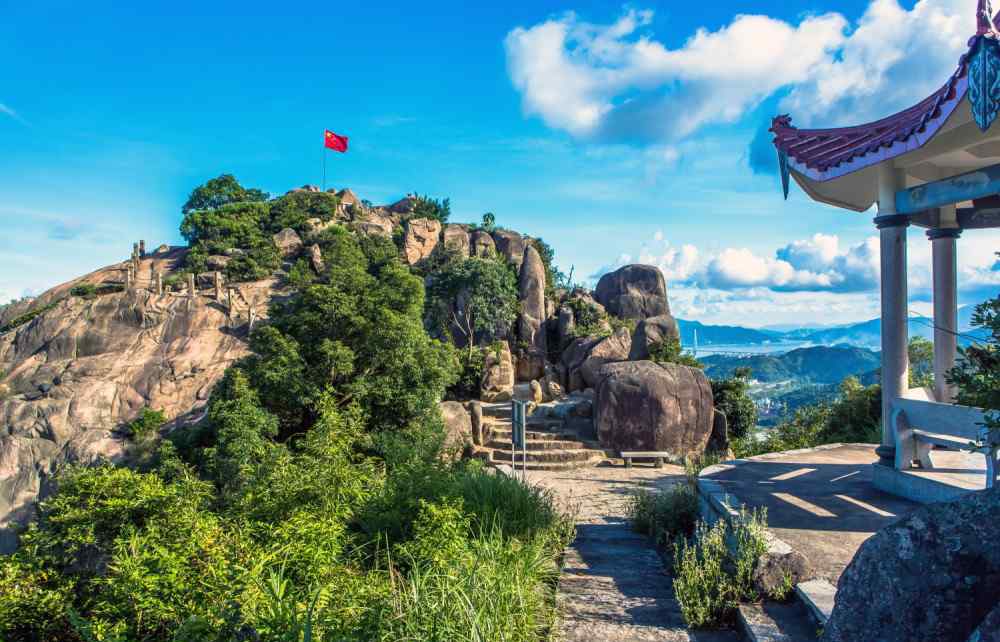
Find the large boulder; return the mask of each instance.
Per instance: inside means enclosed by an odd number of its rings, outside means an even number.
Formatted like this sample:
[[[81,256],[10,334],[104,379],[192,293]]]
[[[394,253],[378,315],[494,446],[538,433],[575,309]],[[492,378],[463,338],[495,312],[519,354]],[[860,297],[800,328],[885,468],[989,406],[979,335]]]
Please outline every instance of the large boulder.
[[[371,236],[376,236],[391,237],[393,233],[394,223],[392,219],[385,215],[377,213],[370,213],[363,219],[355,223],[354,228],[363,234]]]
[[[494,241],[498,252],[519,269],[525,257],[525,249],[529,244],[528,239],[516,232],[508,230],[495,230],[492,235]]]
[[[675,364],[658,364],[648,361],[610,363],[602,368],[595,398],[595,424],[601,446],[618,450],[649,450],[669,452],[672,459],[679,460],[689,456],[698,457],[704,452],[712,431],[713,411],[713,399],[711,387],[707,378],[701,370]]]
[[[581,367],[588,356],[592,347],[602,340],[600,337],[587,336],[589,337],[579,337],[571,341],[561,354],[560,361],[561,368],[556,368],[565,373],[565,387],[568,392],[581,390],[587,387],[581,372]]]
[[[557,334],[559,342],[559,349],[562,350],[575,338],[575,322],[573,310],[569,306],[564,306],[559,308],[557,320]]]
[[[926,505],[876,533],[861,546],[839,580],[834,608],[821,638],[824,642],[852,642],[864,640],[895,642],[922,640],[941,642],[966,642],[1000,601],[1000,548],[997,537],[997,520],[1000,515],[1000,487],[968,494],[954,501]]]
[[[470,255],[470,236],[467,230],[464,226],[456,224],[449,224],[444,227],[443,236],[443,242],[445,247],[455,249],[461,257],[466,257]]]
[[[487,402],[495,402],[510,401],[513,397],[515,378],[515,373],[512,356],[506,342],[502,342],[498,351],[491,347],[487,349],[481,385],[480,400]]]
[[[671,340],[679,340],[679,329],[676,321],[671,315],[661,315],[644,319],[639,322],[632,340],[631,349],[628,359],[633,361],[648,360],[650,356],[650,347]]]
[[[441,222],[435,219],[422,218],[420,219],[412,219],[407,222],[407,227],[403,243],[403,254],[408,264],[413,265],[428,257],[437,245],[441,231]]]
[[[300,251],[303,246],[303,242],[297,233],[292,228],[285,228],[273,235],[273,240],[281,255],[286,258],[294,256]]]
[[[670,314],[665,282],[662,272],[657,267],[648,265],[628,265],[602,276],[595,291],[595,298],[612,314],[621,318],[641,319]]]
[[[481,257],[486,257],[496,252],[496,245],[489,233],[483,230],[474,230],[470,235],[470,252],[472,256]]]
[[[520,314],[518,320],[518,338],[521,345],[526,346],[526,354],[519,359],[519,379],[524,380],[533,380],[541,378],[544,374],[546,347],[546,334],[544,326],[546,312],[545,299],[545,268],[540,256],[534,246],[529,246],[525,249],[519,276],[519,294]],[[522,368],[521,363],[528,364]]]
[[[309,248],[310,262],[313,269],[317,274],[322,274],[325,269],[325,264],[323,258],[321,249],[318,244],[314,244]]]
[[[587,356],[580,365],[581,375],[587,387],[596,388],[600,380],[600,371],[605,364],[624,361],[628,359],[631,345],[631,337],[629,332],[626,328],[621,328],[609,336],[602,339],[592,346]]]
[[[473,441],[473,425],[471,416],[462,403],[455,401],[444,401],[439,404],[445,429],[445,451],[464,451],[472,447]]]

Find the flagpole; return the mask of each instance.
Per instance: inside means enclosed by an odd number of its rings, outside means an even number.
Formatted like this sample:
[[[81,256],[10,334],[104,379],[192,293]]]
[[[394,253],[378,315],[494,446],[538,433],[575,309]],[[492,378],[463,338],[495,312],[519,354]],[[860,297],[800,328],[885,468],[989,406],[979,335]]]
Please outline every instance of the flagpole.
[[[327,155],[326,148],[324,145],[323,152],[323,170],[322,189],[325,193],[326,169],[326,157]]]

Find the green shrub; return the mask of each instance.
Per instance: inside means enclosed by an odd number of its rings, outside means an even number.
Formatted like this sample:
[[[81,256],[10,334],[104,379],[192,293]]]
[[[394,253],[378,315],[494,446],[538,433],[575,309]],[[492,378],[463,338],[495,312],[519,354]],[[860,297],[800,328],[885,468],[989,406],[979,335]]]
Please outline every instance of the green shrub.
[[[4,333],[13,330],[20,326],[28,323],[37,317],[55,308],[62,300],[57,300],[43,306],[38,307],[31,310],[14,318],[6,324],[0,327],[0,333]]]
[[[759,599],[752,580],[759,557],[766,551],[766,512],[743,513],[731,523],[721,519],[710,527],[703,521],[698,521],[692,540],[677,540],[674,546],[674,588],[685,622],[692,628],[718,627],[731,623],[737,605],[742,601],[753,601]]]
[[[704,369],[704,365],[691,355],[683,352],[679,338],[673,337],[669,337],[661,341],[650,345],[649,350],[650,360],[659,363],[672,363],[700,369]]]
[[[653,492],[642,490],[632,495],[628,510],[634,531],[653,537],[658,546],[669,549],[677,538],[689,538],[693,533],[699,514],[697,491],[694,486],[688,483],[679,483],[664,491]]]
[[[305,224],[308,219],[317,218],[324,222],[329,221],[336,217],[337,211],[340,204],[340,198],[334,194],[325,192],[293,191],[270,202],[270,211],[265,230],[270,233],[276,233],[286,228],[291,228],[301,235],[305,232]]]
[[[455,400],[462,400],[479,398],[481,382],[485,367],[487,353],[492,348],[486,347],[473,346],[471,350],[457,350],[456,354],[459,362],[460,374],[458,380],[447,390],[446,397]]]
[[[748,393],[749,383],[749,370],[744,368],[735,370],[733,377],[719,380],[715,379],[711,380],[715,408],[726,416],[729,439],[742,439],[753,433],[757,425],[758,413],[755,403]]]
[[[83,283],[75,286],[71,288],[70,293],[73,296],[89,298],[95,296],[96,296],[98,288],[95,284],[89,283]]]
[[[127,424],[123,432],[128,435],[137,440],[144,439],[157,433],[163,426],[167,420],[165,415],[162,411],[144,407],[140,412],[137,418]]]

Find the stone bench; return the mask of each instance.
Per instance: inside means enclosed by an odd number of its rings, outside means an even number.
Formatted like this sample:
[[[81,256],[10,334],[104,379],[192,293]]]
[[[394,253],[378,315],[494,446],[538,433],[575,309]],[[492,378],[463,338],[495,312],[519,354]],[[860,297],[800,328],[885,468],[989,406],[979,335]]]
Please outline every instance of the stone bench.
[[[970,444],[982,437],[983,412],[978,408],[913,399],[899,398],[892,401],[892,421],[896,444],[896,470],[910,469],[916,461],[922,469],[933,469],[930,453],[935,446],[954,450],[970,450]],[[988,451],[983,453],[986,458],[986,488],[994,487],[996,481],[997,471],[995,454]]]
[[[671,457],[670,452],[660,451],[622,451],[620,454],[624,460],[626,468],[632,468],[632,459],[653,459],[655,468],[661,468],[665,460]]]

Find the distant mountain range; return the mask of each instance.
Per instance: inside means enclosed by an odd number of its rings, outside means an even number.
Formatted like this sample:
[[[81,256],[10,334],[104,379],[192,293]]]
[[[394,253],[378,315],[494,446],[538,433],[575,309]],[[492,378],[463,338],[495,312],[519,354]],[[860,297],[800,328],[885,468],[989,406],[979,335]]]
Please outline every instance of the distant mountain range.
[[[835,384],[852,375],[870,378],[866,376],[880,366],[880,353],[864,348],[841,345],[837,346],[814,346],[794,349],[786,353],[761,354],[748,356],[714,355],[699,358],[706,366],[706,374],[713,379],[730,377],[736,368],[749,366],[755,379],[767,383],[793,380],[801,383],[818,384]]]
[[[708,325],[695,321],[678,319],[682,345],[689,348],[694,346],[696,332],[698,346],[727,345],[755,345],[778,344],[785,342],[831,346],[843,344],[859,347],[879,349],[881,341],[881,319],[875,319],[853,324],[822,328],[801,328],[779,329],[774,327],[758,329],[724,325]],[[970,324],[974,305],[959,307],[959,331],[965,336],[959,337],[959,344],[964,345],[969,343],[976,337],[985,337],[986,333],[982,329],[970,330]],[[912,316],[908,321],[909,335],[933,339],[933,322],[931,318]]]

